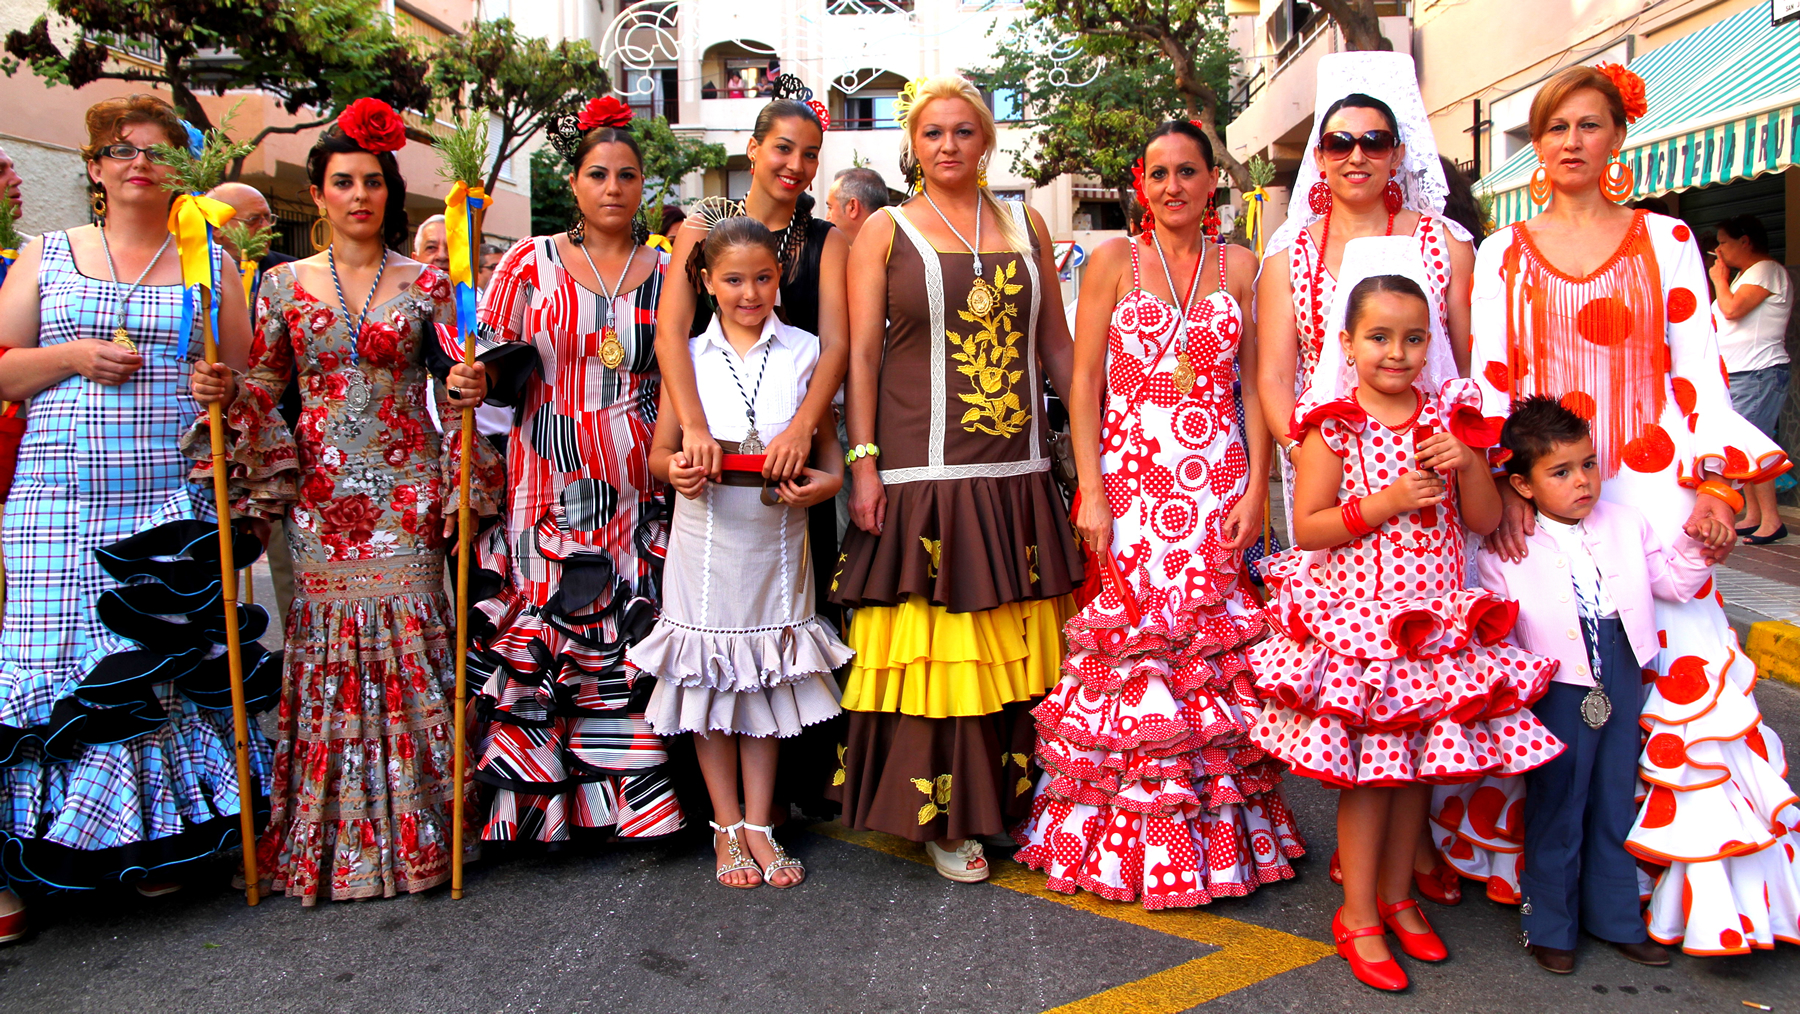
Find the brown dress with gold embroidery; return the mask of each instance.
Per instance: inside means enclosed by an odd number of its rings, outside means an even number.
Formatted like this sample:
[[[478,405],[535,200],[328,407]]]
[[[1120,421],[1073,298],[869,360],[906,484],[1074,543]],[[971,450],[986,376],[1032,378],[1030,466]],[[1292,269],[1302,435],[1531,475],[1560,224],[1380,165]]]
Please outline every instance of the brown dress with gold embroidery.
[[[938,253],[902,212],[889,211],[897,225],[888,261],[888,333],[878,395],[876,439],[888,506],[882,535],[851,528],[831,587],[833,601],[856,609],[848,640],[857,653],[843,696],[850,724],[831,794],[844,805],[846,823],[921,841],[998,834],[1029,813],[1034,729],[1026,712],[1059,678],[1062,624],[1074,611],[1070,593],[1082,576],[1077,549],[1051,474],[1035,330],[1044,290],[1034,255],[1010,251],[983,253],[979,280],[969,253]],[[1021,206],[1012,207],[1021,234],[1032,231]]]

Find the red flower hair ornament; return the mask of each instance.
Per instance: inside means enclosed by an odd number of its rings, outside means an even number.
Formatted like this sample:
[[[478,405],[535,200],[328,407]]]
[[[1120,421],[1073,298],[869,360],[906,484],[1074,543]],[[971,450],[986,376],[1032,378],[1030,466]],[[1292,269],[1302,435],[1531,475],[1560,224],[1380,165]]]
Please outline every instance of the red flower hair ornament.
[[[340,130],[367,151],[377,153],[399,151],[406,143],[405,124],[400,115],[388,104],[378,99],[364,97],[350,104],[339,117],[337,123]]]
[[[610,95],[592,99],[580,111],[577,118],[577,124],[583,132],[603,127],[620,128],[626,127],[632,120],[634,115],[632,109],[625,103]]]
[[[1622,97],[1627,124],[1634,123],[1648,112],[1645,83],[1639,75],[1622,65],[1614,63],[1600,63],[1594,68],[1609,78],[1618,89]]]

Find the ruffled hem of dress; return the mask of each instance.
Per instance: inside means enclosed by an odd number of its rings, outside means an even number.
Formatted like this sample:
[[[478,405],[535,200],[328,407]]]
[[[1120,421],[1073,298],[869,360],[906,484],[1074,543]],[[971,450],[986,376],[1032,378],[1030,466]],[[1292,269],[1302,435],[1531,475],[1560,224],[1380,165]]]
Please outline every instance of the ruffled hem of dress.
[[[1435,846],[1444,862],[1461,877],[1484,884],[1486,897],[1501,904],[1517,904],[1520,898],[1519,878],[1523,864],[1523,815],[1525,788],[1524,779],[1489,775],[1472,782],[1439,786],[1434,790],[1429,829]]]
[[[215,816],[175,834],[103,849],[79,849],[40,838],[23,837],[0,829],[0,886],[32,885],[47,890],[84,890],[152,881],[179,881],[212,860],[216,856],[241,846],[241,819],[237,812]],[[256,797],[253,813],[260,824],[268,817],[267,799]]]
[[[683,813],[665,765],[622,774],[610,774],[540,790],[518,787],[497,787],[482,834],[483,841],[530,842],[549,844],[572,840],[577,834],[608,834],[620,838],[649,838],[675,833],[685,825]],[[493,784],[488,777],[480,780]]]
[[[1339,789],[1416,784],[1453,784],[1472,781],[1489,774],[1518,775],[1550,762],[1566,747],[1525,709],[1506,717],[1465,723],[1441,720],[1417,729],[1394,731],[1357,730],[1336,714],[1307,715],[1276,705],[1268,705],[1251,731],[1251,740],[1298,773]]]
[[[678,685],[671,681],[659,681],[645,712],[651,727],[658,735],[726,733],[752,737],[785,739],[799,735],[803,728],[824,722],[841,713],[837,683],[828,673],[815,673],[798,681],[790,681],[769,687],[735,692],[704,687]]]
[[[267,519],[283,518],[299,497],[299,471],[297,445],[292,434],[260,387],[241,384],[237,398],[225,410],[223,418],[228,497],[235,512]],[[180,436],[178,447],[181,453],[196,463],[188,475],[191,482],[212,484],[211,428],[209,414],[203,414]]]
[[[1224,602],[1181,607],[1170,625],[1160,616],[1133,631],[1123,615],[1096,615],[1097,598],[1065,624],[1070,660],[1064,670],[1103,690],[1116,690],[1133,664],[1148,661],[1167,671],[1176,689],[1183,692],[1204,684],[1209,671],[1201,662],[1240,650],[1262,639],[1272,629],[1261,609],[1233,612]],[[1081,665],[1075,663],[1078,654],[1084,656]]]
[[[1062,501],[1048,470],[1005,477],[911,482],[887,487],[887,513],[883,533],[875,536],[853,525],[845,538],[830,601],[849,607],[892,606],[916,596],[957,613],[989,610],[1008,603],[1057,597],[1071,592],[1081,585],[1082,565]]]
[[[743,693],[804,682],[823,673],[831,673],[851,660],[852,651],[814,615],[798,623],[749,631],[731,631],[691,628],[663,617],[646,637],[627,652],[627,660],[643,672],[680,687],[732,693]]]
[[[1074,801],[1053,793],[1048,776],[1040,785],[1029,820],[1013,834],[1023,847],[1013,858],[1030,868],[1046,872],[1048,888],[1073,895],[1079,888],[1116,902],[1142,901],[1147,910],[1195,907],[1221,897],[1243,897],[1261,886],[1294,877],[1290,860],[1306,853],[1304,843],[1280,794],[1275,790],[1244,803],[1225,804],[1213,809],[1194,807],[1179,813],[1148,813]]]
[[[1006,604],[987,610],[959,614],[914,595],[897,606],[869,606],[856,610],[849,633],[850,649],[855,653],[842,695],[845,711],[895,712],[929,718],[969,717],[995,713],[1007,706],[1043,696],[1056,681],[1063,648],[1059,630],[1075,610],[1071,595]]]

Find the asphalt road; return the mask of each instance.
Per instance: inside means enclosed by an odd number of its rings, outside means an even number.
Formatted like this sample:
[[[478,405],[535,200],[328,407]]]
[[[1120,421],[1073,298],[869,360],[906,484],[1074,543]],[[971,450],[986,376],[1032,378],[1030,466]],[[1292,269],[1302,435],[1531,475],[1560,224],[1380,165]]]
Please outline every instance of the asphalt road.
[[[951,885],[914,859],[797,828],[789,846],[812,873],[800,889],[735,891],[714,886],[704,837],[683,836],[653,844],[589,846],[471,865],[466,899],[453,902],[443,888],[418,897],[306,907],[281,897],[249,909],[224,879],[155,901],[117,892],[69,896],[33,908],[34,936],[0,951],[0,1012],[146,1014],[524,1011],[955,1012],[1031,1014],[1064,1006],[1088,1014],[1174,1012],[1191,1006],[1185,999],[1243,986],[1197,1008],[1210,1012],[1744,1012],[1743,999],[1800,1011],[1800,947],[1737,958],[1677,958],[1666,970],[1637,967],[1589,940],[1571,977],[1544,974],[1517,945],[1517,913],[1487,902],[1474,884],[1456,909],[1426,908],[1454,954],[1443,966],[1407,965],[1415,985],[1404,995],[1381,995],[1354,982],[1341,959],[1320,956],[1338,894],[1323,874],[1333,843],[1333,794],[1304,779],[1290,778],[1287,792],[1312,849],[1295,880],[1206,907],[1200,916],[1152,913],[1083,897],[1081,908],[1041,897],[1041,877],[1010,869],[1001,884]],[[1767,681],[1757,695],[1771,723],[1789,744],[1800,744],[1800,691]],[[1261,968],[1295,968],[1263,979]]]

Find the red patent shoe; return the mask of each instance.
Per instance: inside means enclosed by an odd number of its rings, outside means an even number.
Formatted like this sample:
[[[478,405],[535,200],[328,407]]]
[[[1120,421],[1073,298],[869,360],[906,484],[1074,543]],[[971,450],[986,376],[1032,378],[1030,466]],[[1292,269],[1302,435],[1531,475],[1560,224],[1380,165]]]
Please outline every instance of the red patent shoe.
[[[1343,878],[1339,854],[1335,849],[1331,856],[1328,867],[1328,877],[1332,883],[1341,886],[1343,882]]]
[[[1383,935],[1385,931],[1381,925],[1353,930],[1343,927],[1341,907],[1333,916],[1332,931],[1338,953],[1349,962],[1354,976],[1365,985],[1384,991],[1398,991],[1406,989],[1409,983],[1405,972],[1391,956],[1386,960],[1376,961],[1363,958],[1357,950],[1354,941],[1363,937]]]
[[[1441,962],[1448,958],[1448,951],[1440,937],[1431,928],[1426,920],[1427,930],[1421,933],[1416,933],[1405,930],[1394,916],[1408,908],[1419,910],[1419,916],[1423,922],[1426,918],[1415,900],[1408,898],[1392,904],[1378,902],[1378,909],[1385,925],[1395,936],[1403,953],[1414,959],[1429,962]]]
[[[18,909],[0,916],[0,944],[8,943],[22,939],[27,934],[26,911],[22,905]]]
[[[1460,882],[1461,878],[1455,869],[1440,859],[1437,864],[1429,874],[1414,872],[1415,885],[1421,896],[1439,905],[1452,906],[1459,904],[1462,899]]]

